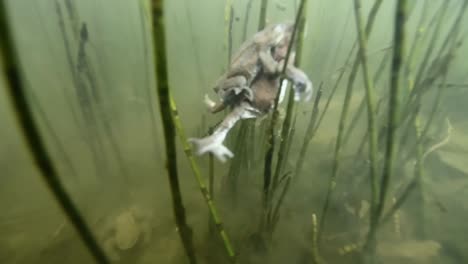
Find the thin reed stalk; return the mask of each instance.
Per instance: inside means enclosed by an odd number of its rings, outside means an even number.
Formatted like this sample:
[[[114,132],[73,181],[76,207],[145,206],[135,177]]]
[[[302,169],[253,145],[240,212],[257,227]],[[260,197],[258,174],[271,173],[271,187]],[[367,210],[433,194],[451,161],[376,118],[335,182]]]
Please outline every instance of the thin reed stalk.
[[[366,107],[366,97],[364,96],[359,104],[358,110],[355,113],[353,117],[350,122],[350,125],[347,130],[344,137],[343,141],[343,145],[347,145],[346,144],[351,137],[352,134],[357,125],[362,113],[364,112],[364,108]],[[381,61],[373,77],[373,83],[375,87],[379,87],[377,85],[387,64],[389,57],[391,54],[390,52],[386,52]]]
[[[449,1],[444,1],[441,7],[440,14],[437,19],[437,23],[430,39],[428,48],[427,48],[422,61],[421,62],[417,73],[415,78],[414,85],[409,88],[410,92],[408,98],[406,98],[406,102],[404,105],[405,107],[403,112],[403,116],[406,116],[411,110],[411,103],[414,98],[419,92],[418,86],[419,87],[423,78],[424,73],[429,62],[430,57],[433,52],[439,36],[440,36],[440,32],[443,21],[448,7]]]
[[[242,32],[242,41],[245,41],[247,36],[248,23],[249,23],[251,7],[252,7],[253,0],[248,0],[246,7],[243,31]]]
[[[272,189],[272,194],[274,193],[277,187],[279,176],[282,172],[284,161],[287,160],[287,154],[286,150],[291,141],[288,140],[289,136],[291,132],[291,124],[293,117],[295,107],[295,103],[294,99],[295,91],[290,87],[289,91],[288,100],[285,117],[281,129],[281,133],[279,141],[280,141],[276,166],[273,178]],[[303,0],[301,4],[301,13],[297,14],[298,18],[297,33],[298,36],[296,52],[296,58],[295,65],[300,66],[303,48],[304,33],[306,22],[306,17],[305,10],[307,10],[307,0]],[[293,45],[292,43],[289,45]]]
[[[296,164],[295,173],[295,179],[297,182],[300,176],[307,152],[310,143],[315,134],[315,127],[317,119],[319,113],[319,109],[318,106],[321,98],[323,82],[321,82],[316,96],[314,102],[313,108],[310,120],[306,129],[305,135],[304,138],[303,143],[300,150],[298,159]]]
[[[34,91],[28,81],[26,81],[28,87],[29,86],[31,101],[37,110],[40,117],[41,117],[50,137],[55,143],[57,149],[63,161],[66,165],[70,171],[72,178],[75,182],[75,183],[79,183],[79,177],[72,160],[66,151],[64,146],[48,117],[39,99]]]
[[[80,237],[94,258],[98,263],[110,263],[103,250],[98,244],[96,239],[87,223],[79,212],[77,207],[68,194],[60,180],[58,173],[51,159],[41,136],[39,130],[27,101],[25,91],[25,86],[20,74],[18,52],[15,47],[11,30],[8,20],[6,1],[0,3],[0,49],[3,67],[2,68],[4,76],[6,76],[6,87],[13,105],[19,127],[28,146],[35,164],[39,170],[43,179],[70,221],[77,231]]]
[[[274,208],[272,211],[271,217],[269,221],[270,221],[270,229],[271,235],[272,235],[279,220],[279,211],[286,195],[288,191],[290,186],[291,176],[287,176],[286,181],[284,185],[283,189]]]
[[[203,88],[206,84],[203,72],[204,67],[203,66],[201,62],[200,54],[199,49],[199,44],[197,36],[195,31],[194,30],[194,22],[192,18],[192,14],[191,10],[190,5],[193,1],[187,0],[185,2],[185,6],[184,6],[186,17],[188,21],[188,25],[191,39],[191,45],[193,49],[193,53],[195,61],[197,76],[199,80],[199,88],[202,92],[204,90]]]
[[[275,128],[278,121],[278,105],[280,90],[282,89],[278,89],[275,99],[273,107],[273,113],[267,130],[268,136],[268,143],[267,150],[265,155],[264,164],[264,172],[263,195],[263,202],[264,214],[268,214],[268,209],[271,205],[270,200],[270,188],[272,173],[273,156],[276,142]],[[286,68],[288,64],[292,49],[293,45],[293,41],[297,33],[297,29],[299,24],[300,15],[302,11],[304,4],[304,0],[302,0],[296,17],[291,39],[288,48],[283,68],[281,72],[281,76],[286,76],[285,75]],[[281,84],[285,77],[281,77],[280,82]]]
[[[354,4],[356,23],[360,48],[358,52],[360,58],[366,94],[368,129],[369,151],[370,169],[369,173],[371,196],[370,200],[371,202],[371,207],[370,222],[371,228],[377,224],[377,220],[372,212],[375,212],[378,202],[378,193],[377,170],[378,165],[377,156],[378,153],[377,146],[376,111],[376,107],[374,91],[374,86],[369,75],[368,65],[366,53],[367,49],[367,37],[364,32],[361,11],[361,0],[355,0]]]
[[[156,158],[160,157],[160,152],[157,147],[161,145],[159,141],[158,128],[156,121],[156,116],[154,102],[154,98],[151,93],[153,86],[150,76],[153,70],[152,67],[149,52],[149,45],[151,41],[151,36],[148,36],[148,32],[152,32],[149,10],[148,6],[150,2],[143,0],[139,5],[140,26],[141,28],[143,52],[144,66],[145,67],[144,72],[145,77],[144,82],[145,88],[144,88],[146,104],[148,108],[149,116],[149,121],[151,125],[151,132],[153,144],[153,150]]]
[[[260,31],[265,27],[266,23],[266,17],[268,2],[268,0],[261,0],[260,9],[259,20],[258,27],[258,31]]]
[[[169,89],[167,64],[166,53],[166,40],[164,24],[164,0],[152,0],[153,35],[155,68],[157,81],[157,90],[165,140],[166,156],[166,161],[171,192],[175,220],[189,263],[196,264],[197,262],[193,243],[192,230],[188,225],[186,221],[185,209],[183,204],[178,175],[176,151],[175,132],[171,110],[171,101]]]
[[[341,81],[344,76],[345,69],[349,64],[351,60],[352,56],[357,45],[357,42],[355,42],[352,47],[350,51],[347,59],[345,63],[345,67],[341,71],[339,76],[337,79],[324,108],[317,124],[315,131],[317,131],[320,126],[325,115],[328,109],[330,103]],[[370,35],[375,18],[382,2],[382,0],[375,0],[374,4],[370,10],[366,26],[366,35],[368,36]],[[350,86],[351,88],[354,81],[354,78],[357,72],[358,60],[358,54],[357,54],[350,74],[349,79],[353,81],[348,81],[347,94]],[[346,96],[345,99],[346,102]]]
[[[314,264],[321,264],[325,263],[320,255],[318,245],[318,228],[317,217],[315,213],[313,213],[312,216],[312,233],[312,247],[311,245],[312,259]]]
[[[422,184],[423,164],[424,160],[422,150],[422,145],[420,141],[421,133],[420,121],[419,114],[419,110],[418,112],[413,120],[413,127],[416,133],[417,150],[416,153],[416,161],[414,167],[414,177],[406,187],[398,198],[388,210],[386,214],[383,215],[380,221],[380,224],[383,225],[389,221],[396,212],[398,210],[417,187],[418,185]]]
[[[459,34],[460,25],[466,10],[468,3],[468,1],[464,1],[457,17],[452,28],[447,36],[446,42],[442,45],[441,50],[438,57],[439,61],[444,60],[441,64],[440,69],[442,76],[442,85],[438,87],[437,93],[428,120],[425,125],[422,131],[421,140],[424,139],[431,125],[435,115],[439,108],[442,101],[443,93],[445,91],[446,85],[445,85],[449,67],[455,56],[455,50],[461,46],[461,41],[456,40]],[[442,58],[441,54],[445,44],[449,45],[448,44],[450,40],[449,37],[451,37],[452,45],[446,55]]]
[[[170,101],[170,107],[172,114],[172,120],[176,131],[183,146],[184,151],[190,163],[190,166],[196,179],[198,185],[208,207],[213,221],[224,244],[226,250],[231,261],[235,262],[235,253],[232,246],[228,236],[225,230],[221,219],[214,203],[210,194],[212,191],[208,190],[205,183],[200,171],[199,167],[197,163],[190,144],[187,139],[185,132],[182,126],[175,102],[171,95],[169,95]]]
[[[343,138],[345,124],[346,122],[353,90],[353,86],[355,78],[357,73],[359,62],[359,50],[350,73],[345,95],[343,106],[339,123],[338,128],[338,133],[335,145],[334,156],[332,170],[332,174],[330,178],[326,196],[319,223],[320,229],[318,236],[320,241],[325,228],[325,219],[327,215],[332,194],[336,186],[336,181],[338,174],[339,164],[339,160],[341,152],[341,146]],[[369,38],[373,25],[374,20],[381,5],[382,0],[376,0],[369,13],[369,14],[365,30],[365,35]]]
[[[400,90],[400,76],[405,49],[405,30],[407,6],[407,0],[398,0],[396,6],[394,33],[393,39],[394,43],[390,83],[390,96],[388,108],[388,122],[387,129],[386,148],[384,160],[383,171],[380,184],[379,200],[375,209],[372,213],[374,221],[370,228],[365,247],[371,250],[370,252],[371,256],[373,255],[376,247],[376,233],[379,221],[385,204],[390,180],[393,173],[394,164],[396,151],[397,151],[396,136],[396,132],[399,120],[400,109],[399,108],[400,104],[399,100]]]
[[[225,40],[225,47],[227,54],[227,66],[226,70],[229,69],[230,63],[231,63],[232,47],[232,35],[233,15],[233,10],[232,1],[234,0],[228,0],[226,1],[224,18],[225,20],[225,35],[226,33]]]

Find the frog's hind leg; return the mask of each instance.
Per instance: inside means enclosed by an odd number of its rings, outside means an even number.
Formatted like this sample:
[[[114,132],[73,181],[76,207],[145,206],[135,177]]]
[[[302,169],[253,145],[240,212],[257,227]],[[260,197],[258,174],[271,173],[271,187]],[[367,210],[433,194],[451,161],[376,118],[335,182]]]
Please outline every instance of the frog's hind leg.
[[[232,158],[234,155],[228,148],[223,145],[223,141],[224,141],[228,133],[236,123],[240,119],[253,117],[248,110],[248,103],[242,103],[234,108],[224,119],[211,135],[203,138],[190,138],[189,141],[193,143],[195,148],[195,154],[200,155],[210,152],[218,158],[221,162],[225,162],[228,158]]]

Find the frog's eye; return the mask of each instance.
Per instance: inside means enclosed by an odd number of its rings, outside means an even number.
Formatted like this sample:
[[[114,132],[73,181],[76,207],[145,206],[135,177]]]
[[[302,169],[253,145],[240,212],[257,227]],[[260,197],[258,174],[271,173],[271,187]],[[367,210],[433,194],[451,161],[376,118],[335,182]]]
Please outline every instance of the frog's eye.
[[[273,54],[275,53],[276,49],[275,45],[274,47],[273,45],[270,49],[270,53]]]

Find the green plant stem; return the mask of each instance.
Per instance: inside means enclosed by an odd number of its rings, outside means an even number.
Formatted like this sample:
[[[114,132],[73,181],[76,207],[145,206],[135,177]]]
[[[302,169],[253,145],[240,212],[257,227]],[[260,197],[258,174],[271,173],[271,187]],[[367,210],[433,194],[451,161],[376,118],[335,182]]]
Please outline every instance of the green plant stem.
[[[284,185],[283,189],[274,208],[272,211],[270,222],[270,229],[271,235],[274,231],[277,223],[278,223],[279,219],[279,211],[286,195],[288,191],[290,186],[291,176],[287,176],[286,181]]]
[[[190,166],[192,170],[198,185],[208,207],[213,221],[224,244],[226,250],[231,261],[235,261],[235,253],[232,246],[228,236],[225,230],[221,219],[215,205],[211,195],[212,190],[208,190],[205,183],[200,171],[198,164],[197,164],[190,144],[187,139],[185,132],[182,126],[175,102],[170,95],[170,106],[172,114],[172,119],[176,130],[183,147],[185,153],[190,163]]]
[[[226,1],[224,18],[225,20],[225,35],[226,33],[225,40],[225,47],[227,54],[227,70],[229,67],[231,62],[232,48],[232,34],[233,14],[232,0],[228,0]]]
[[[279,88],[274,101],[273,110],[273,114],[270,121],[267,132],[268,134],[268,143],[267,150],[265,155],[264,164],[264,171],[263,194],[263,213],[267,214],[269,206],[271,205],[270,201],[270,186],[271,182],[272,170],[273,157],[275,146],[275,128],[278,121],[278,108],[279,94],[281,89]],[[302,11],[304,4],[304,0],[302,0],[297,14],[291,39],[289,43],[284,65],[281,73],[280,84],[283,83],[284,78],[287,65],[288,65],[293,45],[293,41],[297,33],[298,24]]]
[[[402,116],[407,116],[407,113],[411,112],[411,103],[414,98],[418,94],[419,90],[418,87],[420,86],[424,73],[429,62],[430,57],[432,54],[440,34],[441,27],[448,7],[449,1],[444,1],[441,7],[441,13],[438,18],[437,23],[434,30],[430,40],[428,48],[427,48],[422,61],[419,65],[420,65],[417,73],[415,78],[414,85],[409,87],[409,95],[404,105],[405,107]],[[409,84],[413,84],[412,82]]]
[[[311,250],[313,263],[316,264],[320,264],[325,263],[320,255],[318,245],[318,226],[316,213],[315,215],[313,212],[312,217],[312,245]]]
[[[318,105],[321,98],[323,82],[321,82],[316,96],[314,102],[313,109],[309,123],[305,133],[303,143],[300,150],[298,159],[296,165],[295,179],[297,182],[301,174],[303,165],[305,160],[308,148],[309,145],[311,141],[315,134],[315,130],[314,130],[318,114],[319,114],[319,110]]]
[[[163,0],[152,0],[152,7],[153,31],[154,49],[154,55],[157,84],[157,90],[161,115],[163,126],[165,141],[168,176],[170,185],[175,220],[189,263],[196,264],[197,262],[193,243],[192,230],[188,225],[186,221],[185,209],[183,204],[178,175],[174,126],[171,111],[171,100],[169,90],[166,51],[166,39],[164,25],[164,17]]]
[[[31,110],[28,105],[25,93],[25,86],[20,76],[19,62],[18,55],[12,36],[11,28],[8,22],[8,16],[5,0],[0,3],[0,45],[3,68],[3,73],[6,78],[6,87],[9,93],[15,112],[18,124],[21,127],[24,139],[28,146],[35,164],[39,170],[42,177],[78,233],[85,245],[91,253],[97,263],[110,263],[105,254],[98,244],[88,225],[79,212],[76,205],[69,196],[59,178],[59,176],[46,149],[45,145],[40,135],[38,127],[34,120]]]
[[[364,111],[366,104],[366,97],[363,97],[356,112],[350,122],[350,125],[347,130],[344,137],[343,141],[343,145],[345,145],[351,137],[351,134],[352,136],[354,130],[358,124],[358,121],[361,115]],[[390,52],[386,52],[381,61],[373,77],[373,80],[374,86],[378,87],[377,85],[387,64],[390,54]]]
[[[264,29],[266,24],[266,14],[267,12],[268,0],[261,0],[260,9],[259,20],[258,27],[258,31],[260,31]]]
[[[407,1],[405,0],[398,0],[396,8],[394,34],[394,45],[390,83],[390,94],[388,114],[388,120],[386,146],[383,169],[383,172],[380,184],[379,200],[375,212],[374,211],[376,221],[379,221],[384,207],[388,190],[390,179],[393,173],[393,168],[397,146],[395,141],[399,115],[399,99],[400,89],[399,80],[402,63],[404,57],[405,45],[405,32]],[[374,243],[376,235],[377,227],[376,225],[373,229],[372,226],[368,236],[369,243]]]
[[[377,137],[376,122],[375,118],[376,110],[375,100],[373,83],[369,75],[367,59],[366,53],[367,49],[367,37],[364,33],[363,23],[361,16],[361,0],[355,0],[355,11],[356,23],[360,48],[358,54],[360,54],[360,58],[365,86],[368,117],[368,128],[370,171],[369,173],[370,177],[370,183],[371,196],[370,223],[371,229],[378,223],[375,217],[375,213],[378,202],[378,186],[376,174],[377,174]]]
[[[287,105],[285,117],[281,129],[280,142],[279,146],[278,157],[274,174],[273,178],[272,189],[272,194],[274,193],[277,187],[279,176],[282,172],[282,166],[284,165],[284,161],[287,160],[287,153],[286,149],[291,142],[288,139],[291,132],[291,122],[293,118],[294,109],[295,105],[294,97],[295,93],[294,89],[290,86]],[[302,52],[302,43],[304,36],[304,32],[306,21],[306,16],[305,11],[307,8],[307,0],[303,0],[302,7],[302,13],[298,13],[299,20],[297,28],[298,39],[297,43],[296,54],[296,58],[295,65],[299,67],[301,62]]]
[[[242,41],[245,41],[247,36],[248,22],[249,24],[250,17],[250,13],[253,1],[254,0],[248,0],[246,7],[246,11],[245,16],[242,34]]]
[[[334,156],[332,170],[332,174],[330,178],[324,205],[322,211],[319,222],[320,230],[318,236],[320,242],[321,240],[322,234],[324,231],[325,221],[324,221],[327,215],[332,194],[336,186],[336,179],[338,174],[339,164],[339,159],[341,151],[341,146],[344,133],[344,129],[347,118],[347,115],[349,111],[349,104],[351,100],[353,88],[354,81],[356,76],[359,63],[359,50],[354,62],[349,78],[345,95],[345,97],[338,127],[338,133],[335,145]],[[368,38],[371,32],[374,20],[382,2],[382,0],[376,0],[369,14],[368,19],[365,30],[365,34]]]

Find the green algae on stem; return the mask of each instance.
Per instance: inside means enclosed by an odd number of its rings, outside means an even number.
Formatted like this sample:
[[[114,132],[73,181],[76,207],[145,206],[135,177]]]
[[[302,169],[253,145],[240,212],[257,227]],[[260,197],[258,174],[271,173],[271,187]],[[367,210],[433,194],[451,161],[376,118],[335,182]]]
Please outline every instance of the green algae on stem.
[[[197,163],[191,147],[185,134],[185,132],[182,126],[175,102],[171,95],[169,94],[171,117],[172,115],[172,121],[178,136],[183,146],[184,151],[190,163],[191,168],[198,184],[201,192],[209,209],[212,219],[224,244],[226,250],[231,261],[235,263],[235,258],[236,256],[228,236],[225,230],[220,216],[216,208],[211,195],[212,191],[212,187],[210,183],[210,189],[207,188]]]
[[[6,79],[6,87],[9,93],[15,112],[18,124],[21,127],[24,139],[28,146],[35,164],[38,168],[43,179],[70,221],[78,232],[78,234],[98,264],[99,263],[110,263],[103,250],[98,244],[96,239],[87,223],[79,212],[77,207],[69,196],[60,180],[56,169],[50,157],[40,133],[37,125],[34,120],[32,112],[28,105],[25,92],[25,86],[20,74],[18,54],[15,47],[10,26],[8,22],[8,15],[5,1],[0,2],[0,49],[3,65],[2,69]]]
[[[195,264],[197,263],[193,241],[192,229],[188,225],[186,221],[185,209],[183,204],[178,175],[176,151],[175,132],[171,110],[171,102],[168,79],[168,74],[166,52],[166,38],[164,24],[164,0],[152,0],[151,5],[153,24],[153,39],[154,51],[155,71],[157,83],[157,91],[165,140],[166,158],[166,167],[168,171],[168,178],[170,186],[175,220],[184,249],[190,263]]]

